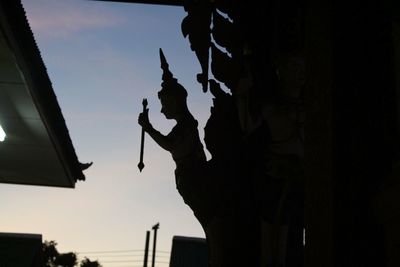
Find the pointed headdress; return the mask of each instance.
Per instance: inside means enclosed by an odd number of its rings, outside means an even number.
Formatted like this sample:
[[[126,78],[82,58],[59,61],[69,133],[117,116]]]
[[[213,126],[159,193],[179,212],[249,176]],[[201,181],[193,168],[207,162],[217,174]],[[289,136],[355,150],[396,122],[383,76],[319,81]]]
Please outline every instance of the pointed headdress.
[[[186,98],[187,96],[187,91],[182,85],[178,83],[177,79],[173,77],[173,75],[169,69],[169,65],[167,61],[161,48],[160,49],[159,51],[160,55],[161,67],[163,71],[162,77],[162,81],[161,85],[162,89],[158,92],[158,97],[161,98],[161,96],[166,95],[170,95],[176,97],[182,97]]]

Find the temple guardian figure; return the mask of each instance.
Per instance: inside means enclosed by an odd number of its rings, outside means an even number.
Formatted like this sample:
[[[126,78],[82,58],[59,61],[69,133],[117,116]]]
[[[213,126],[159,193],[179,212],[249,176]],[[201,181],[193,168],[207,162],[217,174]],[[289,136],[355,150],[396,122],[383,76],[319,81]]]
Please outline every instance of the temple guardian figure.
[[[160,50],[161,67],[163,71],[161,89],[158,93],[158,97],[162,106],[161,111],[167,119],[175,120],[176,124],[167,135],[161,133],[153,127],[149,120],[148,113],[148,109],[146,109],[139,115],[138,122],[142,127],[159,146],[171,153],[172,157],[176,164],[175,175],[176,186],[178,191],[183,198],[186,204],[190,206],[197,218],[204,227],[206,220],[204,203],[201,199],[200,195],[205,187],[202,180],[206,158],[202,144],[200,140],[197,121],[190,112],[187,106],[187,91],[177,80],[169,70],[169,66],[161,49]]]

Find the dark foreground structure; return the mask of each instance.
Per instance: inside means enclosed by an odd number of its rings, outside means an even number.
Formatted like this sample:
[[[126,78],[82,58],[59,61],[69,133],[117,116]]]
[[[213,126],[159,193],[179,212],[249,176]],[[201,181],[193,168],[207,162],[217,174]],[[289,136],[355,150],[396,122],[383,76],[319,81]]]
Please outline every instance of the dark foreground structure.
[[[212,170],[201,182],[207,192],[207,198],[198,195],[203,207],[187,201],[202,224],[207,236],[211,266],[247,266],[368,267],[373,266],[392,267],[400,265],[400,236],[398,228],[400,217],[399,145],[400,107],[400,10],[398,2],[389,0],[351,1],[310,0],[232,1],[168,1],[134,1],[120,1],[127,2],[184,6],[187,15],[181,25],[183,33],[197,57],[202,70],[196,78],[203,92],[210,90],[215,99],[210,119],[205,128],[205,143],[213,158],[206,165]],[[303,228],[307,238],[303,248]],[[239,256],[231,263],[232,253]],[[216,80],[209,81],[210,71]]]
[[[0,164],[0,183],[17,184],[36,186],[47,186],[67,188],[74,188],[78,180],[86,180],[82,170],[86,168],[91,164],[81,164],[78,159],[59,105],[46,69],[30,28],[22,5],[19,0],[13,1],[0,1]],[[44,267],[42,253],[42,236],[38,234],[0,233],[0,267]],[[3,218],[8,215],[2,214]]]
[[[42,251],[42,236],[37,234],[6,233],[0,233],[0,266],[9,267],[43,267],[44,265]]]
[[[172,241],[172,245],[170,263],[169,267],[208,267],[208,256],[206,240],[203,238],[192,237],[180,236],[174,236]]]
[[[74,148],[63,116],[46,69],[26,18],[24,10],[20,1],[0,1],[0,126],[6,134],[5,140],[0,141],[0,183],[5,183],[74,188],[77,181],[86,179],[83,173],[83,165],[79,161]]]

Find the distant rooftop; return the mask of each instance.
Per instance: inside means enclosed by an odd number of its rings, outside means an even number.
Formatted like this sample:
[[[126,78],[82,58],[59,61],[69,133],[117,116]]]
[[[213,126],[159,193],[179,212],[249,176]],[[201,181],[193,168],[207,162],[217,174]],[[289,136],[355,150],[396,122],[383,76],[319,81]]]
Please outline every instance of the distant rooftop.
[[[208,253],[206,239],[204,238],[193,237],[179,236],[174,236],[172,242],[172,246],[170,263],[170,267],[208,267]]]
[[[25,267],[23,266],[36,267],[43,266],[41,262],[42,244],[42,236],[39,234],[13,233],[0,233],[0,266],[6,266]]]

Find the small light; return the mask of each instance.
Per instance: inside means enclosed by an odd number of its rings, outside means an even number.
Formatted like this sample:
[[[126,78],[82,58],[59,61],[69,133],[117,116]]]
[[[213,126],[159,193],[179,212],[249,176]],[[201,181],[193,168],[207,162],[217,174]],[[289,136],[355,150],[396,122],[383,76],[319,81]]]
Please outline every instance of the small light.
[[[0,126],[0,142],[3,142],[5,140],[6,136],[6,134],[1,125]]]

